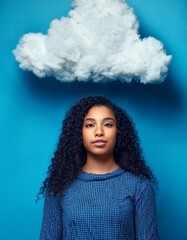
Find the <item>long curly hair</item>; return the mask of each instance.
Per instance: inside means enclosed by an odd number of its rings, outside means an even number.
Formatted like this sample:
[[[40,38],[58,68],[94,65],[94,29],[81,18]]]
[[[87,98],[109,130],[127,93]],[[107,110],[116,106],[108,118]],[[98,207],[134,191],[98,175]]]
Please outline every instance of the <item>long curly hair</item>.
[[[43,185],[40,189],[37,195],[37,201],[41,195],[42,197],[46,191],[50,194],[56,195],[61,194],[68,185],[76,178],[86,161],[86,151],[83,145],[82,138],[82,133],[83,121],[89,110],[94,106],[105,106],[111,109],[115,116],[117,124],[117,129],[118,131],[116,144],[114,150],[114,157],[117,164],[123,169],[130,172],[134,175],[149,179],[154,183],[156,180],[149,167],[145,162],[140,145],[137,130],[136,132],[135,126],[130,116],[122,109],[103,96],[92,96],[83,98],[68,111],[62,125],[62,131],[59,137],[57,148],[51,161],[51,164],[48,168],[47,176],[43,183]]]

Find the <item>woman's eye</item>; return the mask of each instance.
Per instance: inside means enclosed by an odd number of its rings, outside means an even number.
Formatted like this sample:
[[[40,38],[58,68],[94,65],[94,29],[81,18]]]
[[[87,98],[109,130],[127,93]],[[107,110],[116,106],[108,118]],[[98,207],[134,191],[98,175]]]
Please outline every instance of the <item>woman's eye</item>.
[[[112,127],[114,125],[110,123],[105,123],[104,126],[108,127]]]
[[[84,125],[87,127],[85,128],[90,128],[94,127],[94,124],[90,124],[92,123]]]

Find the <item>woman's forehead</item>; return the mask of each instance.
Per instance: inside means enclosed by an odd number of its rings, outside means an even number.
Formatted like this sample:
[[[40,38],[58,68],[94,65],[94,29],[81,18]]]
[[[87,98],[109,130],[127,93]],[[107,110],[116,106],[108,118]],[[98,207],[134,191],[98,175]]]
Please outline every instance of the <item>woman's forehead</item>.
[[[101,119],[102,117],[102,119],[107,118],[111,118],[115,119],[115,116],[113,110],[105,106],[101,105],[102,106],[94,106],[91,108],[90,109],[85,117],[86,118],[93,118],[97,119],[97,118]]]

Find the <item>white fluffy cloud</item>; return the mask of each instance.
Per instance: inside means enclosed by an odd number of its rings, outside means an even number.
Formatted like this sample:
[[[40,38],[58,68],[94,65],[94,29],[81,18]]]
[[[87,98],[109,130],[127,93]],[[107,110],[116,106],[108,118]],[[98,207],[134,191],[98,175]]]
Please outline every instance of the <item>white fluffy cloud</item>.
[[[16,48],[13,52],[22,69],[31,71],[39,77],[53,76],[59,80],[69,82],[76,80],[81,81],[89,81],[90,79],[95,82],[117,80],[130,82],[134,79],[144,83],[163,82],[166,76],[171,57],[166,54],[162,43],[153,37],[141,38],[138,32],[139,25],[136,17],[132,9],[123,0],[75,0],[73,3],[73,8],[69,13],[67,17],[62,17],[60,20],[56,19],[51,22],[50,27],[47,34],[37,33],[29,33],[24,35],[20,40]]]

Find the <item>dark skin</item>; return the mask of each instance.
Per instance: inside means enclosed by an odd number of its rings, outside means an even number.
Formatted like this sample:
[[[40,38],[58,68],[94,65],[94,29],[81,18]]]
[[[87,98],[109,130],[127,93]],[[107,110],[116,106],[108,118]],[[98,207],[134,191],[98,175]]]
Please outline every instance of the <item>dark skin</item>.
[[[98,174],[102,174],[114,171],[119,167],[115,161],[113,152],[116,143],[117,133],[116,119],[114,115],[113,111],[105,106],[95,106],[90,109],[88,113],[85,117],[82,130],[83,144],[85,148],[87,153],[86,162],[82,169],[82,170],[86,172]]]

